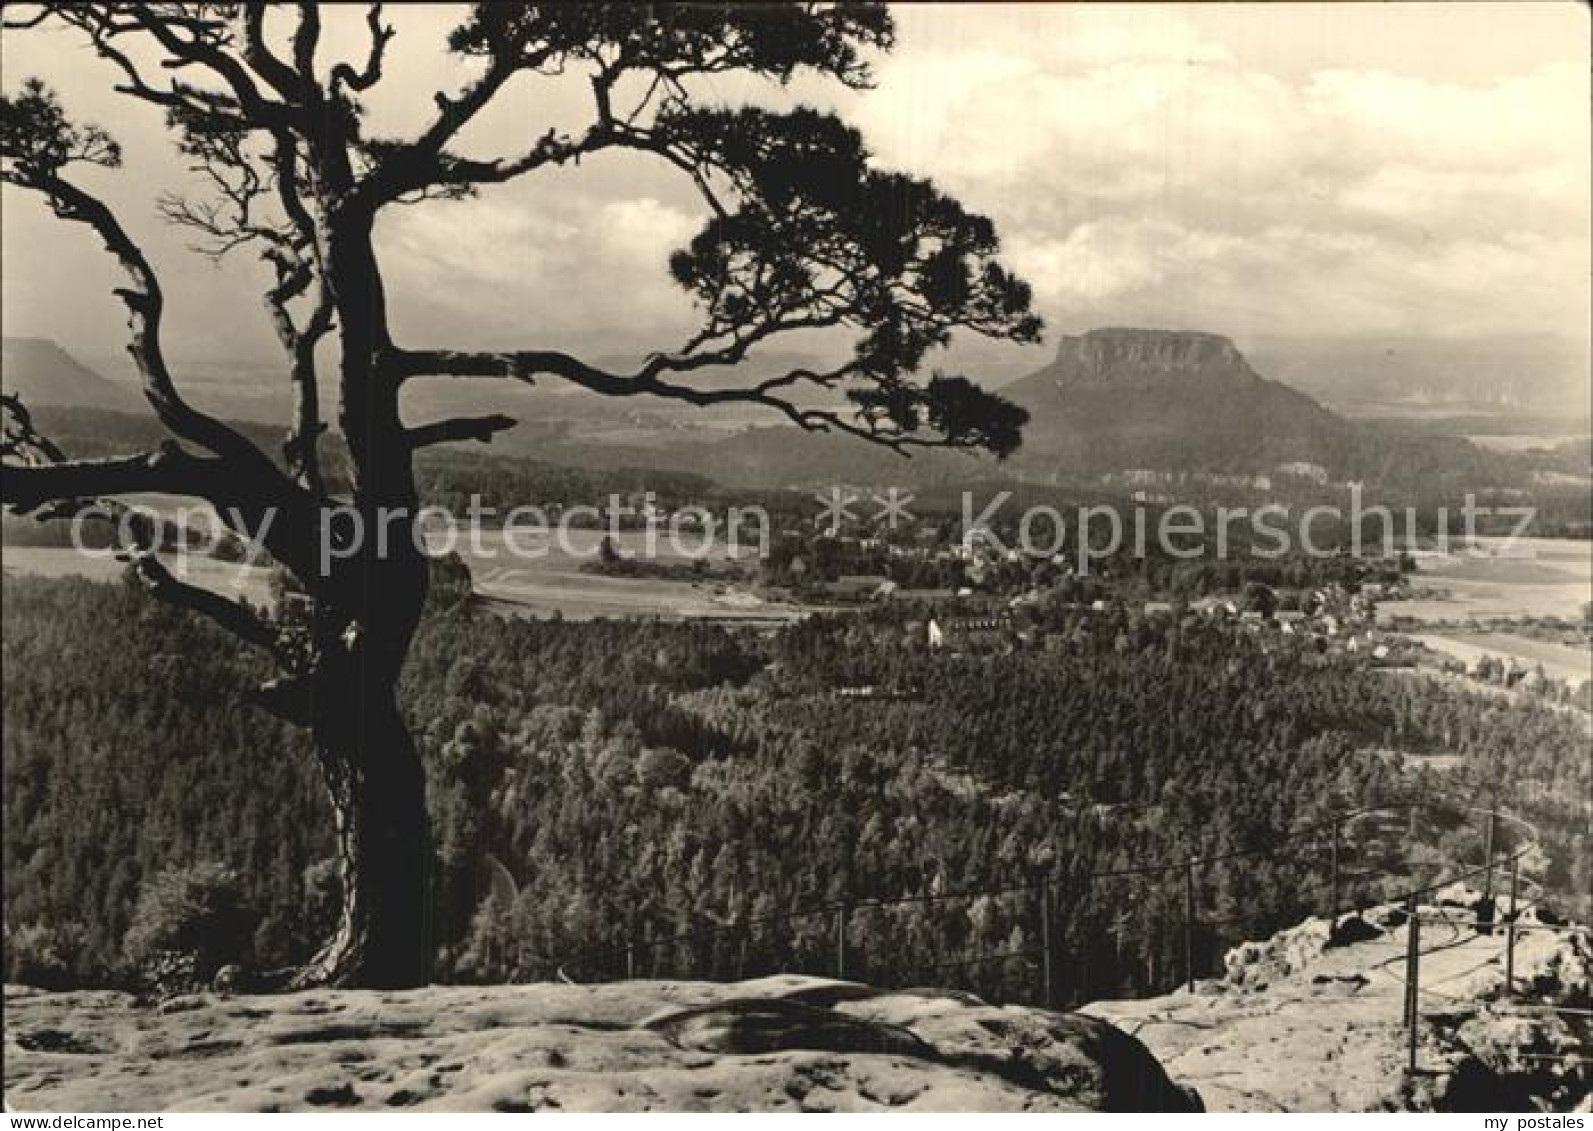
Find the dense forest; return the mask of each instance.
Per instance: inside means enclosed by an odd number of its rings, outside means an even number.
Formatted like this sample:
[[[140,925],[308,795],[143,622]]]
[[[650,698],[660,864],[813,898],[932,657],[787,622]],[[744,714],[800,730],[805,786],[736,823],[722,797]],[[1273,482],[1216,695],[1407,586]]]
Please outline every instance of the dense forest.
[[[405,700],[431,776],[438,978],[484,980],[674,975],[725,978],[800,968],[874,980],[967,986],[998,998],[1038,998],[1042,941],[1050,944],[1057,1001],[1163,989],[1181,979],[1187,857],[1224,857],[1195,871],[1198,967],[1215,969],[1223,947],[1323,909],[1328,900],[1325,817],[1414,795],[1506,807],[1539,823],[1553,856],[1538,878],[1585,916],[1593,769],[1585,714],[1470,694],[1203,619],[1061,612],[1058,648],[981,657],[929,651],[912,607],[858,611],[767,633],[691,624],[505,620],[476,608],[458,574],[442,580],[406,671]],[[7,978],[48,985],[137,984],[150,978],[150,961],[203,939],[208,951],[189,965],[202,978],[227,961],[263,970],[305,957],[335,906],[330,821],[306,744],[244,701],[261,672],[208,624],[155,604],[135,586],[7,577],[4,592],[4,878]],[[1442,862],[1481,856],[1479,821],[1425,812],[1419,821],[1363,819],[1346,827],[1344,904],[1434,875]],[[1458,767],[1423,768],[1424,754],[1460,754]]]

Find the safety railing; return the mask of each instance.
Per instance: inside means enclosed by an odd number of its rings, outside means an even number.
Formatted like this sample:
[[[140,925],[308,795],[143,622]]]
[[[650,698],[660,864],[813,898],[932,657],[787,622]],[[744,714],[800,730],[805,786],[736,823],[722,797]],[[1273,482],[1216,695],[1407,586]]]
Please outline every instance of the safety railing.
[[[1008,996],[1051,1007],[1065,1004],[1061,976],[1063,963],[1070,958],[1088,962],[1091,947],[1110,946],[1105,940],[1077,941],[1069,952],[1058,937],[1056,907],[1062,898],[1086,899],[1114,881],[1176,881],[1182,889],[1178,982],[1192,990],[1201,973],[1200,937],[1205,933],[1218,943],[1227,929],[1249,924],[1267,932],[1289,925],[1283,922],[1266,923],[1249,914],[1221,917],[1201,912],[1201,873],[1217,865],[1263,859],[1274,861],[1320,852],[1320,874],[1300,887],[1301,902],[1335,920],[1346,908],[1405,903],[1408,923],[1405,1021],[1414,1051],[1420,1013],[1421,901],[1446,887],[1480,878],[1487,905],[1492,905],[1496,875],[1510,875],[1511,904],[1500,925],[1506,930],[1506,987],[1513,983],[1516,939],[1528,926],[1517,922],[1522,863],[1540,842],[1535,827],[1514,815],[1439,799],[1394,802],[1347,811],[1250,848],[1221,851],[1066,877],[1052,877],[952,891],[928,891],[890,897],[829,900],[808,908],[741,917],[698,929],[655,937],[631,934],[615,944],[554,965],[558,977],[586,982],[655,977],[749,976],[756,964],[762,972],[792,972],[898,982],[907,969],[889,971],[867,957],[854,929],[860,918],[985,899],[1017,898],[1027,903],[1033,926],[1033,943],[910,964],[911,978],[931,978],[955,988],[977,988],[979,970],[1010,970],[1015,963],[1032,977],[1032,990]],[[1445,873],[1425,883],[1400,885],[1401,877],[1386,869],[1348,871],[1345,830],[1371,818],[1408,818],[1412,828],[1423,811],[1455,820],[1482,818],[1483,862],[1454,871],[1430,864]],[[749,962],[749,944],[781,935],[804,938],[803,962]],[[1503,826],[1511,829],[1515,844],[1507,853],[1496,852]],[[713,956],[709,963],[698,960],[705,950]],[[1479,923],[1474,930],[1492,930],[1494,925]]]
[[[1420,1049],[1424,997],[1438,1000],[1446,1010],[1469,1000],[1436,991],[1422,983],[1422,957],[1453,942],[1423,949],[1423,927],[1446,927],[1457,934],[1467,932],[1480,936],[1504,933],[1503,970],[1498,998],[1487,1003],[1492,1011],[1503,1016],[1593,1018],[1593,1003],[1574,1005],[1552,1002],[1526,1002],[1519,1000],[1520,989],[1516,975],[1516,947],[1521,936],[1539,933],[1593,940],[1593,929],[1581,924],[1521,923],[1522,861],[1537,845],[1535,838],[1497,862],[1491,854],[1495,827],[1501,819],[1531,825],[1509,816],[1489,811],[1488,858],[1484,864],[1445,881],[1445,886],[1482,876],[1484,893],[1480,909],[1471,919],[1456,919],[1452,914],[1423,912],[1419,898],[1438,889],[1428,888],[1407,893],[1403,901],[1407,933],[1403,971],[1404,991],[1401,1023],[1406,1033],[1406,1071],[1413,1075],[1421,1072]],[[1563,1066],[1593,1066],[1593,1044],[1581,1053],[1547,1053],[1513,1050],[1512,1058],[1530,1063],[1554,1063]],[[1500,916],[1494,900],[1493,880],[1496,866],[1509,869],[1508,904]]]

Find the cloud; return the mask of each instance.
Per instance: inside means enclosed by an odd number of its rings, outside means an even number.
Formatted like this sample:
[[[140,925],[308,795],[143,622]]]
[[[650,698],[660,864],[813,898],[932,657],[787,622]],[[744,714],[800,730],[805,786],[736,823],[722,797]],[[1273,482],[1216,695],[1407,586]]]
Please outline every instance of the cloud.
[[[661,266],[671,252],[685,244],[702,226],[695,218],[650,196],[604,203],[597,211],[595,232],[606,246],[606,253],[615,258]]]
[[[731,76],[710,84],[713,99],[829,103],[862,128],[880,164],[924,174],[997,222],[1010,261],[1034,282],[1040,309],[1060,326],[1163,321],[1227,330],[1454,335],[1509,330],[1585,334],[1589,292],[1589,144],[1585,17],[1568,7],[1511,8],[1507,33],[1496,9],[1417,6],[1054,5],[900,6],[898,50],[878,62],[875,89],[857,94],[803,81],[781,94]],[[486,191],[477,201],[394,209],[378,232],[396,331],[404,341],[484,346],[588,344],[613,327],[671,346],[696,323],[688,298],[667,278],[667,256],[704,222],[706,211],[679,172],[636,155],[608,155]],[[7,74],[43,73],[78,116],[111,124],[126,145],[128,166],[104,178],[103,191],[166,277],[174,352],[236,350],[277,357],[258,299],[263,266],[246,257],[215,271],[186,255],[183,236],[160,225],[152,202],[184,178],[157,111],[110,93],[114,69],[95,62],[72,35],[5,36]],[[7,191],[4,330],[45,334],[114,354],[125,334],[100,248]],[[386,85],[369,95],[373,134],[409,134],[434,111],[431,92],[458,88],[472,64],[441,59],[440,41],[458,13],[439,6],[394,9],[400,27]],[[591,92],[576,75],[553,81],[516,80],[459,144],[473,155],[517,152],[550,124],[579,129]],[[366,30],[356,11],[329,19],[327,54],[358,55]]]
[[[1018,25],[970,50],[924,15],[907,24],[900,53],[881,69],[879,87],[857,107],[859,122],[882,163],[928,173],[997,221],[1012,260],[1035,283],[1039,304],[1055,317],[1115,320],[1181,310],[1190,319],[1234,317],[1321,332],[1400,330],[1441,335],[1488,330],[1539,330],[1583,334],[1588,300],[1589,135],[1586,65],[1542,60],[1530,70],[1448,77],[1376,67],[1260,66],[1254,37],[1215,38],[1202,13],[1113,9],[1057,13],[1044,27]],[[1430,50],[1446,50],[1441,28],[1429,22]]]
[[[550,331],[572,341],[590,331],[614,327],[681,336],[693,325],[691,304],[667,274],[667,255],[692,236],[701,221],[651,195],[607,200],[576,194],[527,189],[493,194],[468,203],[391,212],[377,236],[388,272],[405,285],[392,291],[394,324],[401,336],[480,347],[536,346]]]
[[[1011,253],[1015,264],[1049,299],[1053,312],[1064,327],[1077,328],[1126,321],[1185,328],[1214,328],[1238,334],[1277,333],[1318,334],[1325,325],[1353,326],[1362,333],[1430,333],[1439,326],[1454,336],[1521,329],[1514,319],[1479,317],[1477,295],[1494,294],[1505,309],[1529,308],[1571,325],[1578,297],[1564,290],[1564,281],[1575,276],[1582,251],[1557,240],[1524,232],[1497,237],[1429,242],[1412,248],[1362,231],[1327,232],[1297,225],[1277,225],[1245,233],[1193,228],[1161,218],[1117,218],[1083,224],[1057,239],[1024,242]]]

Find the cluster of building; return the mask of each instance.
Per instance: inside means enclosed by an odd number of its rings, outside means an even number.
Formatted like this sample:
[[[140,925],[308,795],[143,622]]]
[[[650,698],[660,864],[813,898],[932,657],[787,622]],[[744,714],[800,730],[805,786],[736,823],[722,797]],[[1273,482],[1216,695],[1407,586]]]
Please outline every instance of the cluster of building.
[[[1299,481],[1326,488],[1331,482],[1331,474],[1325,466],[1310,461],[1292,461],[1277,465],[1271,473],[1237,474],[1187,470],[1171,471],[1163,469],[1137,468],[1102,475],[1102,481],[1108,484],[1125,486],[1134,489],[1134,499],[1139,502],[1171,504],[1184,499],[1190,486],[1223,487],[1264,493],[1274,491],[1275,479]]]
[[[1380,630],[1374,622],[1375,604],[1366,598],[1341,603],[1313,599],[1308,610],[1275,610],[1241,609],[1236,601],[1225,597],[1208,597],[1183,606],[1183,615],[1231,622],[1253,633],[1269,632],[1313,642],[1320,652],[1364,653],[1375,662],[1404,663],[1396,638]],[[1053,648],[1061,646],[1065,636],[1020,624],[1010,612],[973,616],[932,615],[925,623],[912,625],[909,634],[933,651],[985,654],[1025,647]],[[1144,601],[1136,611],[1145,619],[1179,616],[1180,607],[1170,601]],[[1073,606],[1083,612],[1104,614],[1119,606],[1104,600]]]

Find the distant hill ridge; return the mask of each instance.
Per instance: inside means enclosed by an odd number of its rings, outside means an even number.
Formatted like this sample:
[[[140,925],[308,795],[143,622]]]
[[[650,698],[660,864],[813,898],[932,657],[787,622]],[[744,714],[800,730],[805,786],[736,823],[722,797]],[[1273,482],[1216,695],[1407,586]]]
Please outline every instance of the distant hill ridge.
[[[472,409],[477,401],[522,417],[522,425],[480,454],[529,456],[551,464],[584,468],[641,467],[703,475],[729,487],[820,487],[837,482],[945,487],[998,476],[1054,483],[1134,470],[1263,475],[1289,464],[1318,464],[1335,479],[1360,479],[1436,498],[1445,491],[1521,481],[1528,472],[1461,439],[1345,420],[1301,391],[1260,375],[1231,339],[1209,332],[1113,327],[1061,338],[1053,362],[999,390],[1031,413],[1021,450],[1005,467],[958,452],[923,452],[910,461],[846,435],[801,433],[785,425],[754,426],[738,432],[699,426],[687,415],[640,420],[609,435],[589,433],[594,414],[615,412],[601,397],[575,406],[576,397],[483,385],[457,400],[428,397],[406,403],[405,417],[420,420]],[[160,430],[137,390],[101,376],[46,338],[5,338],[0,384],[23,395],[41,425],[78,457],[136,449],[159,438]],[[199,407],[232,421],[271,421],[246,428],[269,451],[277,450],[286,413],[261,413],[261,400],[226,396],[220,382],[207,383],[186,372],[179,383]]]
[[[78,361],[51,339],[31,337],[0,337],[0,387],[7,393],[19,394],[27,405],[123,410],[137,409],[142,402],[134,390],[115,383]]]

